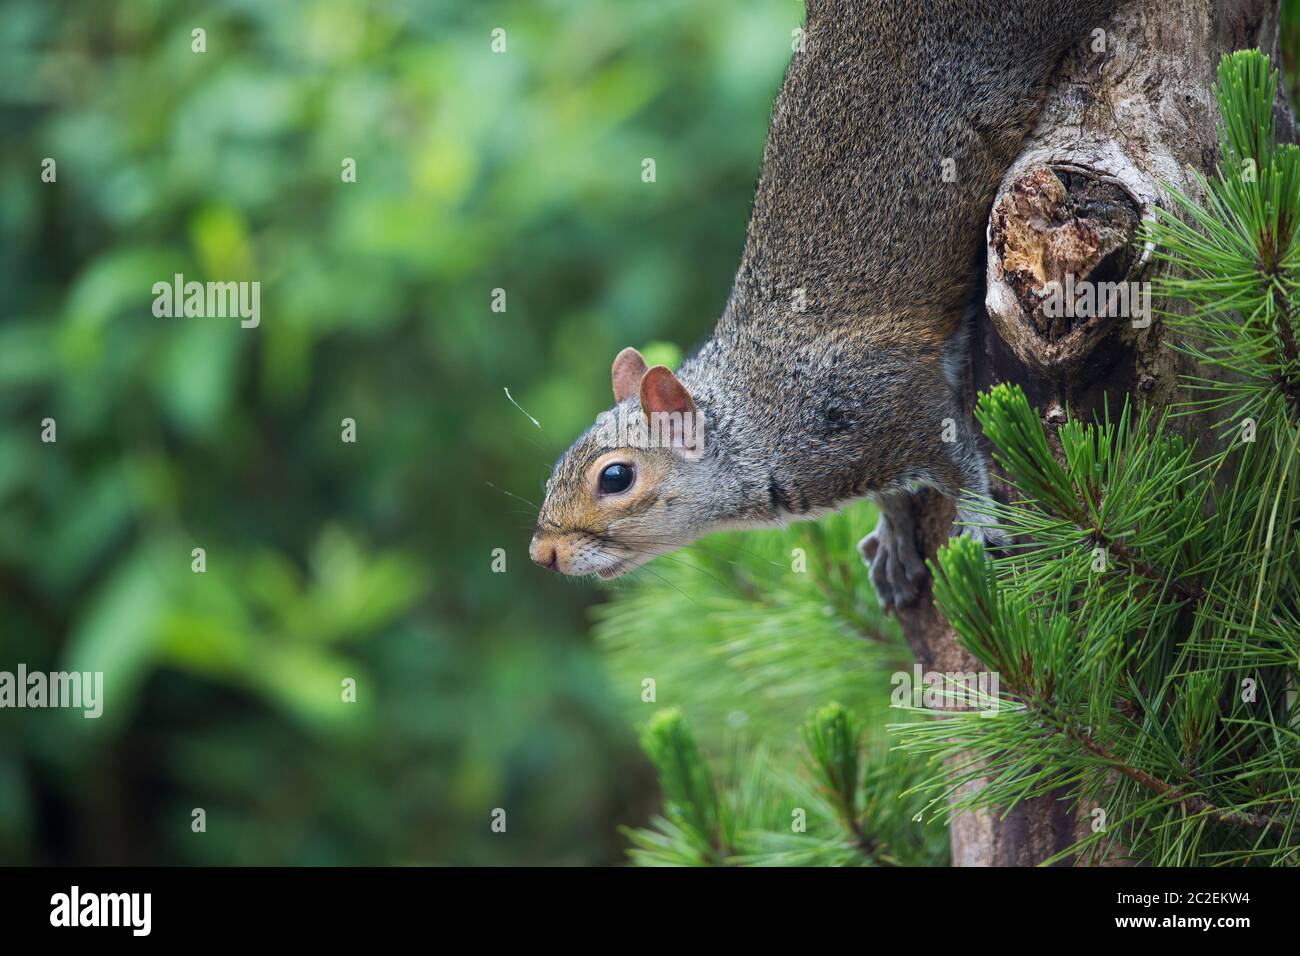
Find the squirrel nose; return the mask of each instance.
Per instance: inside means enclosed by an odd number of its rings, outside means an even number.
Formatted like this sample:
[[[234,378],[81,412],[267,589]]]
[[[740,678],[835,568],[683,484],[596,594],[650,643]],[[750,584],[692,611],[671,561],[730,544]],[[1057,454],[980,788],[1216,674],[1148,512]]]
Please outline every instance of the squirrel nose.
[[[530,545],[530,557],[536,564],[553,571],[558,571],[558,551],[554,544],[540,541],[535,537]]]

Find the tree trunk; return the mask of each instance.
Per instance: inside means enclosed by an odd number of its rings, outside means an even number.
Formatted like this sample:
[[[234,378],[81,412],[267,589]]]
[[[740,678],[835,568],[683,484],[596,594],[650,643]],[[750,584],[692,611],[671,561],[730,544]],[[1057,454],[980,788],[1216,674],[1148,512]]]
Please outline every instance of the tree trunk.
[[[1147,324],[1131,315],[1075,319],[1058,315],[1047,305],[1052,282],[1136,282],[1145,276],[1152,252],[1135,241],[1137,225],[1160,207],[1174,212],[1168,186],[1200,199],[1194,172],[1211,173],[1218,159],[1218,111],[1211,90],[1220,56],[1233,50],[1258,47],[1278,59],[1279,0],[1131,0],[1066,59],[1022,154],[1004,178],[988,220],[986,313],[973,340],[974,391],[1002,381],[1018,383],[1042,414],[1050,435],[1070,415],[1089,420],[1106,399],[1117,410],[1127,394],[1156,410],[1180,398],[1179,375],[1191,371],[1186,359],[1167,347],[1168,333],[1157,318]],[[1035,865],[1077,841],[1088,812],[1063,794],[1024,802],[1005,816],[995,813],[956,814],[950,828],[954,865]],[[942,672],[979,670],[980,665],[956,644],[953,633],[934,606],[927,591],[919,604],[898,614],[910,645],[924,668]],[[948,538],[953,511],[950,502],[925,492],[912,501],[928,557]],[[1293,121],[1279,84],[1279,138],[1293,140]],[[995,474],[994,491],[1005,499],[1006,487]]]

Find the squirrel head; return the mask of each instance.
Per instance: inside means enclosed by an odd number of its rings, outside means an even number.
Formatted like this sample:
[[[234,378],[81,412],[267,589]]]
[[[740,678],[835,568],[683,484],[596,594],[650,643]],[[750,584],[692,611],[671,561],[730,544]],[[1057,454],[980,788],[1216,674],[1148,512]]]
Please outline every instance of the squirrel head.
[[[546,493],[529,553],[537,564],[567,575],[615,578],[659,555],[686,545],[708,530],[708,517],[715,509],[710,494],[716,461],[704,453],[704,419],[686,386],[664,365],[649,368],[638,350],[625,348],[611,366],[616,407],[598,416],[596,424],[577,440],[560,459],[546,485]]]

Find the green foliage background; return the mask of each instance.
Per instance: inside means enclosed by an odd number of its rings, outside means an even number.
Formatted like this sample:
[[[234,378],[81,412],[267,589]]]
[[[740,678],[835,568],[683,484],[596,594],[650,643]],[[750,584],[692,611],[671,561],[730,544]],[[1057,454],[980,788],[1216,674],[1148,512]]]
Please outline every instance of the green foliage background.
[[[104,670],[106,715],[0,710],[0,863],[587,863],[623,860],[627,826],[648,822],[660,796],[633,729],[660,709],[684,707],[706,751],[742,750],[751,774],[799,748],[799,722],[808,708],[836,697],[878,728],[887,698],[886,674],[907,658],[845,547],[874,523],[866,508],[781,534],[714,539],[634,587],[661,643],[619,643],[630,601],[601,613],[602,650],[587,636],[599,589],[563,582],[527,563],[534,502],[556,453],[608,402],[608,362],[622,346],[655,344],[663,358],[702,339],[724,302],[739,254],[771,105],[803,10],[795,0],[475,0],[8,1],[0,34],[0,668]],[[262,324],[153,317],[151,285],[179,272],[188,279],[261,281]],[[847,607],[817,601],[818,579],[767,574],[799,546],[845,559],[824,573],[859,575]],[[659,704],[642,703],[642,680],[668,642],[699,639],[698,669],[658,674]],[[665,617],[655,587],[677,587],[710,604],[689,620]],[[896,859],[943,862],[943,831],[929,826]],[[804,648],[763,641],[765,621],[806,622]],[[806,778],[790,777],[788,759],[764,781],[817,807]],[[340,677],[358,679],[358,704],[339,703]],[[508,834],[489,832],[492,808],[509,810]],[[207,574],[190,573],[191,548],[207,549]],[[357,445],[339,441],[341,418],[357,420]],[[40,421],[57,419],[58,443],[40,443]],[[490,52],[492,28],[507,29],[508,53]],[[42,158],[57,159],[58,183],[40,182]],[[341,158],[356,158],[358,182],[340,182]],[[492,549],[506,549],[508,573],[490,573]],[[191,833],[192,808],[207,810],[208,833]],[[492,289],[507,290],[508,312],[489,310]],[[193,28],[207,30],[207,53],[190,52]],[[657,183],[640,182],[645,156],[657,160]],[[541,429],[506,400],[506,387]]]
[[[613,682],[591,646],[584,609],[602,594],[531,567],[525,552],[534,512],[506,492],[536,501],[553,458],[608,400],[608,362],[623,345],[700,339],[723,304],[740,250],[770,109],[802,11],[798,3],[584,2],[212,2],[12,0],[0,25],[0,666],[105,670],[107,710],[99,722],[60,712],[0,711],[0,861],[237,863],[448,862],[602,862],[622,859],[618,825],[648,818],[656,787],[619,700],[640,691]],[[232,320],[154,318],[151,285],[178,272],[197,280],[260,280],[262,326],[244,331]],[[359,679],[356,707],[339,704],[340,675]],[[491,808],[508,808],[508,836],[489,833]],[[191,808],[208,810],[208,834],[190,833]],[[190,549],[207,549],[207,574],[190,573]],[[43,417],[57,419],[58,444],[38,440]],[[340,442],[341,418],[357,419],[357,445]],[[341,183],[341,158],[357,159],[357,183]],[[507,29],[507,54],[490,52],[490,31]],[[57,159],[57,184],[39,182],[45,156]],[[490,312],[491,289],[507,289],[507,313]],[[644,156],[657,159],[657,183],[640,182]],[[207,53],[191,53],[192,28],[207,30]],[[489,572],[495,547],[506,549],[508,573]],[[505,399],[504,388],[543,425],[540,432]]]

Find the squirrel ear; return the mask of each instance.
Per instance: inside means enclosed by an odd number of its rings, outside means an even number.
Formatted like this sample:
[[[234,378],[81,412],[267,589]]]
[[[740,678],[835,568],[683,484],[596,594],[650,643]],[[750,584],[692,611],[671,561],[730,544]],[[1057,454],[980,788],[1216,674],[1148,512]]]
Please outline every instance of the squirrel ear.
[[[686,414],[695,412],[695,404],[687,389],[666,366],[658,365],[647,370],[640,381],[640,394],[642,409],[648,415],[656,413],[677,413]]]
[[[642,377],[648,369],[646,363],[640,352],[634,348],[628,347],[621,351],[615,359],[611,368],[614,397],[618,402],[637,394]]]
[[[651,428],[651,434],[691,458],[699,458],[703,451],[703,421],[688,390],[666,366],[658,365],[647,370],[640,383],[640,399],[643,412]]]

